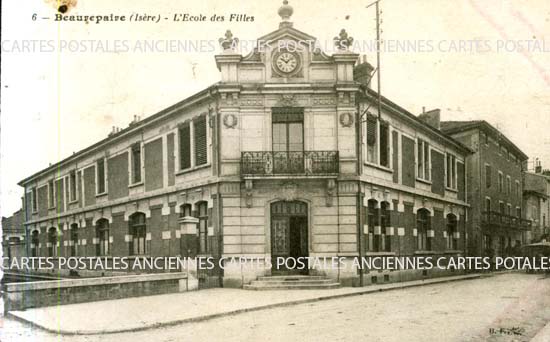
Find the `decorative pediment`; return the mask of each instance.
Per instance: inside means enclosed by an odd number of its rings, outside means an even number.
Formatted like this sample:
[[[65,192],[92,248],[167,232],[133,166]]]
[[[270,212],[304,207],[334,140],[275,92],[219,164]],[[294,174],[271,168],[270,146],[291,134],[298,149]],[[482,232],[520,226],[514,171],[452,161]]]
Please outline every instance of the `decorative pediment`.
[[[276,30],[263,36],[258,38],[258,42],[274,42],[283,39],[293,39],[299,41],[309,41],[314,42],[318,40],[315,37],[291,27],[283,27]]]

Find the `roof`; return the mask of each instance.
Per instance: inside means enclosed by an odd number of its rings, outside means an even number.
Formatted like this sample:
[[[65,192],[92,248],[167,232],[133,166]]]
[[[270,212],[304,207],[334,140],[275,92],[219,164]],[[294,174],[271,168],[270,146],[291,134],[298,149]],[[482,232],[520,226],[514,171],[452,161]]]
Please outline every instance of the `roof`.
[[[474,129],[478,129],[482,130],[487,134],[495,136],[499,139],[504,141],[506,145],[512,149],[517,155],[518,153],[522,160],[527,160],[529,157],[501,132],[486,121],[484,120],[472,120],[470,121],[441,121],[441,130],[450,135],[457,133],[469,131]]]
[[[386,106],[391,110],[400,114],[404,115],[414,122],[422,127],[431,133],[436,135],[442,139],[452,144],[457,148],[467,154],[474,153],[470,148],[458,141],[448,134],[431,126],[412,113],[383,96],[381,96],[382,104]],[[368,87],[365,87],[366,92],[365,94],[368,98],[372,100],[377,101],[378,97],[378,93],[374,90]]]
[[[548,197],[549,196],[539,191],[535,190],[524,190],[523,193],[525,195],[532,195],[536,197],[547,199]]]
[[[181,109],[186,106],[194,103],[202,97],[209,94],[219,83],[216,83],[194,94],[175,104],[164,109],[159,112],[129,126],[116,133],[110,135],[106,138],[85,148],[58,162],[49,166],[18,182],[18,185],[22,186],[40,175],[46,174],[59,168],[63,165],[74,161],[93,151],[99,147],[110,143],[130,133],[138,131],[150,123],[169,115],[175,111]]]

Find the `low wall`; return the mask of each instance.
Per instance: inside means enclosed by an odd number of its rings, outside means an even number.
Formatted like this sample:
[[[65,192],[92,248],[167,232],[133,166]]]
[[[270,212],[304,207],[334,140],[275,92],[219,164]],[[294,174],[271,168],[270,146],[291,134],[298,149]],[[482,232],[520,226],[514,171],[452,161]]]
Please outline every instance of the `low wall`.
[[[198,279],[183,272],[176,273],[148,274],[122,276],[44,281],[16,283],[8,283],[3,286],[4,296],[4,311],[22,310],[30,308],[115,299],[161,294],[183,292],[198,289]]]

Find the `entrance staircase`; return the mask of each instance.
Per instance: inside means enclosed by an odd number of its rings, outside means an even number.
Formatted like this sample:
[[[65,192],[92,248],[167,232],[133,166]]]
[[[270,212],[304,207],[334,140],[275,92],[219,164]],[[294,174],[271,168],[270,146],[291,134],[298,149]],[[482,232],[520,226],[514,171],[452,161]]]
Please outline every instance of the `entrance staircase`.
[[[288,275],[282,276],[262,276],[247,285],[244,285],[244,289],[251,290],[293,290],[298,289],[302,290],[315,289],[332,289],[339,288],[340,284],[330,278],[323,276],[293,275]]]

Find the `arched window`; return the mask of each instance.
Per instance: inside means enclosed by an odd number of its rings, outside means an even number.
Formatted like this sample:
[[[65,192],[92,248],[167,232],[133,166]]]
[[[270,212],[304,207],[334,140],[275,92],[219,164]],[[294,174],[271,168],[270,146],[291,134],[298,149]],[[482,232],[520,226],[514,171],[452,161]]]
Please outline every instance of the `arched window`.
[[[457,248],[457,240],[456,236],[457,228],[457,219],[455,215],[453,214],[448,214],[447,217],[447,249],[456,250]]]
[[[180,207],[180,218],[183,217],[192,216],[192,205],[190,204],[182,204]]]
[[[208,227],[207,229],[208,221],[208,213],[207,202],[199,202],[197,205],[197,213],[199,221],[198,231],[199,239],[199,253],[203,254],[208,252]]]
[[[391,226],[390,218],[389,203],[387,202],[381,202],[380,209],[380,224],[381,228],[380,237],[380,244],[381,248],[385,251],[391,251],[391,236],[387,234],[387,228]]]
[[[431,237],[428,237],[428,232],[431,226],[430,218],[430,212],[426,209],[422,208],[417,211],[417,250],[431,250]]]
[[[109,255],[109,220],[102,218],[104,219],[99,219],[96,223],[96,236],[98,243],[96,246],[96,256],[102,256]]]
[[[39,237],[39,232],[38,230],[34,230],[31,235],[31,256],[34,257],[38,257],[38,250],[40,242]]]
[[[78,224],[74,223],[70,225],[70,240],[71,256],[77,256],[78,252]]]
[[[377,237],[375,237],[375,229],[379,224],[379,218],[378,211],[377,207],[378,203],[376,200],[371,199],[368,201],[367,212],[368,239],[367,249],[371,251],[379,251],[379,245],[380,247],[379,241]]]
[[[131,255],[139,255],[146,254],[146,219],[145,214],[141,213],[134,213],[130,218],[130,233],[131,237],[130,246],[129,250]]]
[[[57,247],[57,230],[55,227],[51,227],[48,231],[48,256],[51,257],[56,257],[58,256]]]

